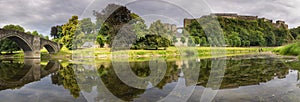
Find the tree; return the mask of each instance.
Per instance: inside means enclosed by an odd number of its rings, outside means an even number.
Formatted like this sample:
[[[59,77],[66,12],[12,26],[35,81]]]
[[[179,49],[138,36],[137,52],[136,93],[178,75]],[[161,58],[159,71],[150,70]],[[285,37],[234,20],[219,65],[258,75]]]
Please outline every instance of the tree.
[[[146,25],[144,20],[141,17],[134,13],[131,14],[133,20],[130,23],[131,26],[132,24],[132,30],[133,32],[136,36],[136,42],[134,43],[132,48],[137,49],[142,49],[145,45],[143,40],[145,40],[145,35],[149,33],[149,30],[147,29],[147,25]]]
[[[230,46],[239,47],[241,46],[241,40],[239,36],[239,33],[235,32],[232,32],[231,35],[228,36],[228,39],[230,39]]]
[[[205,37],[201,37],[201,41],[200,45],[205,46],[207,45],[207,42]]]
[[[101,35],[98,35],[96,40],[102,49],[104,47],[106,40],[105,42],[105,38]]]
[[[132,20],[131,11],[129,10],[124,6],[114,4],[110,4],[101,12],[95,12],[94,10],[94,16],[96,16],[97,23],[96,26],[97,28],[98,26],[101,27],[99,32],[103,32],[105,31],[101,31],[103,29],[107,29],[101,26],[106,25],[109,29],[109,39],[107,39],[108,44],[111,45],[112,43],[112,39],[113,41],[116,35],[117,35],[119,30],[121,30],[121,27],[123,27],[123,25],[128,23]]]
[[[44,38],[48,40],[49,40],[49,36],[45,36]]]
[[[57,42],[61,39],[63,35],[62,34],[62,26],[64,25],[59,25],[51,27],[51,29],[50,36],[54,38],[52,39]]]
[[[15,25],[9,24],[11,25],[7,25],[2,28],[8,30],[13,30],[21,32],[25,32],[24,28],[19,25]]]
[[[152,44],[157,44],[153,46],[156,46],[156,50],[158,46],[159,47],[165,47],[165,49],[172,44],[170,44],[171,40],[171,35],[172,35],[168,29],[166,28],[164,24],[162,24],[160,20],[158,20],[154,22],[150,25],[149,32],[149,34],[152,35],[151,37],[156,39],[149,40],[147,40],[151,42],[151,41],[155,42]]]
[[[178,41],[176,36],[173,36],[173,40],[172,38],[173,43],[177,43]]]
[[[186,42],[186,38],[185,37],[181,37],[181,40],[180,38],[181,43],[185,44],[184,43]]]
[[[290,29],[291,34],[296,40],[300,34],[300,26],[296,27],[298,28],[294,28]]]
[[[274,26],[272,22],[266,21],[262,19],[250,20],[240,19],[236,19],[221,17],[217,17],[218,23],[214,22],[210,22],[215,20],[210,20],[208,19],[213,17],[209,16],[206,16],[199,19],[192,20],[185,28],[187,33],[188,31],[189,35],[190,36],[197,37],[201,38],[206,36],[211,38],[206,40],[207,41],[213,41],[212,45],[217,45],[222,44],[222,40],[218,39],[220,38],[215,39],[216,36],[224,36],[226,41],[227,45],[232,46],[247,46],[247,44],[250,44],[250,46],[279,46],[285,43],[289,43],[295,40],[300,33],[300,27],[289,30],[280,25],[280,27]],[[238,37],[234,37],[234,39],[229,38],[233,32],[234,32],[238,33]],[[216,24],[220,25],[221,29],[217,28]],[[223,32],[224,35],[220,35],[219,32]],[[204,32],[205,29],[205,34]],[[203,41],[202,39],[201,42]]]
[[[20,49],[16,42],[12,41],[7,38],[5,39],[0,41],[0,54],[2,51],[6,51],[12,53],[14,52],[12,51],[16,51],[20,50]],[[24,28],[19,25],[15,25],[9,24],[11,25],[7,25],[2,28],[8,30],[13,30],[21,32],[25,32]]]
[[[36,31],[34,31],[33,30],[32,35],[39,36],[39,33]]]
[[[29,31],[27,31],[26,34],[30,34],[31,36],[31,32]]]
[[[71,50],[74,47],[75,49],[75,46],[73,46],[72,41],[73,43],[73,39],[76,29],[77,31],[78,21],[79,23],[78,18],[78,16],[72,16],[71,20],[70,18],[69,21],[69,22],[63,25],[62,28],[62,35],[63,35],[59,42],[63,44],[69,49]]]
[[[195,46],[195,38],[193,36],[189,36],[188,39],[188,46]]]
[[[84,32],[86,34],[90,34],[94,31],[95,27],[95,25],[91,20],[91,18],[85,18],[79,21],[81,22],[79,24],[82,32]]]
[[[194,42],[197,46],[198,45],[201,43],[201,39],[197,36],[195,36],[194,38],[193,36]]]

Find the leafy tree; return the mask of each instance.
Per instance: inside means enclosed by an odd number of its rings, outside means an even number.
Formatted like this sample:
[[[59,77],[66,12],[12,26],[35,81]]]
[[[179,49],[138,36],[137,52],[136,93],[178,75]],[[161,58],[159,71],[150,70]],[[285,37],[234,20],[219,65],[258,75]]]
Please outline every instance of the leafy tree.
[[[79,21],[81,22],[79,24],[82,32],[84,32],[86,34],[90,34],[94,31],[95,27],[95,25],[91,20],[90,18],[85,18]]]
[[[191,36],[189,36],[188,39],[188,46],[194,46],[195,44],[195,38],[194,38]]]
[[[61,38],[59,42],[65,45],[68,49],[72,49],[73,47],[75,48],[76,46],[73,46],[72,41],[73,43],[73,39],[75,32],[78,29],[76,29],[78,25],[78,16],[72,16],[71,20],[70,18],[69,21],[69,22],[63,25],[62,28],[62,33],[63,37]]]
[[[59,25],[51,27],[51,31],[50,36],[53,37],[53,41],[58,42],[62,37],[63,36],[62,31],[62,25]]]
[[[106,31],[100,31],[103,30],[107,30],[107,28],[101,26],[106,25],[109,29],[109,33],[106,34],[109,34],[109,39],[107,39],[108,44],[110,45],[112,44],[112,40],[114,40],[115,36],[116,36],[123,25],[128,23],[132,20],[131,11],[129,10],[124,6],[113,4],[109,4],[102,12],[98,12],[94,11],[94,16],[96,16],[96,18],[97,22],[96,27],[101,27],[99,32],[108,32]]]
[[[173,43],[177,43],[178,41],[176,36],[173,36],[173,41],[172,39]]]
[[[194,39],[194,42],[197,46],[198,45],[201,43],[201,39],[197,36],[192,38]]]
[[[237,32],[233,32],[232,34],[228,36],[228,40],[229,38],[231,43],[230,42],[230,46],[238,47],[241,46],[241,40],[238,33]]]
[[[31,32],[29,31],[27,31],[26,34],[30,34],[31,36]]]
[[[299,37],[300,33],[300,26],[296,27],[298,28],[294,28],[290,29],[291,34],[293,37],[293,38],[297,39]]]
[[[44,38],[48,40],[49,40],[49,36],[45,36]]]
[[[181,37],[181,40],[180,38],[181,43],[185,44],[184,43],[186,42],[186,38],[185,37]]]
[[[149,45],[152,46],[156,46],[156,50],[158,46],[159,47],[165,47],[165,48],[171,45],[171,37],[172,33],[169,33],[171,32],[167,29],[166,28],[164,24],[162,24],[160,20],[158,20],[154,22],[150,25],[149,32],[149,34],[152,35],[151,38],[152,39],[147,41],[151,41],[149,42],[154,41],[154,43],[151,43],[156,45]],[[146,39],[148,39],[147,37]],[[153,39],[154,38],[156,39]]]
[[[25,32],[24,28],[19,25],[15,25],[9,24],[11,25],[7,25],[2,28],[8,30],[13,30],[21,32]]]
[[[133,49],[141,49],[145,47],[144,39],[145,41],[145,38],[146,40],[145,35],[148,34],[149,30],[147,29],[147,25],[146,25],[144,20],[141,17],[134,13],[131,13],[132,20],[129,22],[127,26],[131,26],[125,29],[127,29],[131,32],[126,35],[132,34],[131,35],[135,38],[130,40],[134,41],[133,42],[133,45],[130,47]]]
[[[207,45],[207,42],[205,37],[201,37],[201,41],[200,45],[205,46]]]
[[[106,40],[104,36],[102,35],[98,35],[96,40],[102,49],[104,46],[106,41],[104,40]]]
[[[222,31],[225,35],[220,35],[225,37],[225,41],[227,45],[232,46],[279,46],[285,43],[289,43],[291,42],[296,38],[300,31],[296,28],[289,30],[283,27],[276,28],[272,23],[273,22],[265,21],[262,19],[253,20],[235,19],[221,17],[217,17],[218,23],[221,27]],[[217,33],[221,32],[218,28],[213,26],[217,24],[217,23],[210,21],[209,21],[211,17],[209,16],[205,16],[207,17],[201,17],[200,19],[194,20],[189,24],[185,27],[185,28],[189,34],[189,36],[198,37],[202,39],[202,37],[210,37],[210,39],[205,40],[201,40],[201,42],[206,41],[213,41],[212,45],[217,45],[221,44],[221,40],[216,36],[221,36]],[[205,33],[204,31],[205,28]]]
[[[39,33],[36,31],[34,31],[33,30],[32,35],[39,36]]]

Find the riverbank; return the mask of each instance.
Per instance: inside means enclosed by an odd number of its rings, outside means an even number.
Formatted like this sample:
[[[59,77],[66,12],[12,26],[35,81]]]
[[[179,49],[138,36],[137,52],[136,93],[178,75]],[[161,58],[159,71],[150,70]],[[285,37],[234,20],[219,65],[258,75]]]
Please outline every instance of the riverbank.
[[[114,52],[110,52],[110,48],[92,48],[76,50],[71,51],[64,48],[58,53],[53,55],[50,55],[46,52],[42,52],[42,57],[45,58],[62,59],[67,58],[71,59],[72,58],[88,58],[105,59],[109,60],[116,57],[121,59],[124,58],[135,59],[139,59],[157,57],[173,58],[185,56],[188,57],[194,56],[204,58],[208,58],[214,56],[231,56],[247,54],[271,51],[275,48],[271,47],[223,47],[188,47],[170,47],[165,50],[126,50]]]
[[[68,50],[66,47],[62,48],[60,52],[52,55],[48,54],[47,50],[46,49],[42,49],[41,51],[41,55],[42,59],[52,59],[69,60],[73,58],[83,59],[90,58],[105,60],[110,60],[113,58],[119,58],[117,59],[127,58],[131,60],[140,59],[147,59],[155,57],[172,58],[191,57],[208,58],[222,56],[232,56],[249,54],[263,52],[273,51],[276,48],[272,47],[170,47],[165,50],[126,50],[114,52],[110,52],[110,48],[91,48],[75,50]],[[23,58],[24,55],[22,51],[18,51],[17,54],[16,54],[9,56],[0,56],[3,58]]]
[[[295,57],[299,57],[297,58],[300,59],[300,42],[296,42],[298,43],[289,44],[281,47],[276,48],[271,52],[273,52],[280,55]]]

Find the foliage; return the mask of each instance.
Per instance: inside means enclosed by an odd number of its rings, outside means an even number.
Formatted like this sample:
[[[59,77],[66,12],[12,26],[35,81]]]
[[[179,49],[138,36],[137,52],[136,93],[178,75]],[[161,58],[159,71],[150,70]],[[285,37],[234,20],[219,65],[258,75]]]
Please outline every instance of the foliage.
[[[82,32],[85,34],[89,34],[93,33],[95,25],[91,20],[90,18],[85,18],[81,20],[80,20],[79,24]]]
[[[181,43],[185,43],[186,42],[186,38],[185,37],[181,37],[180,41]]]
[[[298,28],[294,28],[290,29],[291,34],[296,40],[300,40],[300,35],[299,37],[300,33],[300,26],[296,27]]]
[[[102,49],[104,46],[106,41],[104,37],[102,36],[104,35],[98,35],[96,40]]]
[[[281,47],[282,48],[277,48],[277,49],[273,51],[282,55],[292,55],[296,56],[300,55],[300,43],[298,42],[296,43],[291,44]]]
[[[70,21],[62,26],[62,33],[63,37],[58,41],[63,44],[69,49],[75,48],[77,47],[72,44],[74,43],[72,43],[74,38],[73,38],[77,27],[79,22],[78,20],[78,16],[72,16],[72,18],[68,20]]]
[[[64,25],[58,25],[51,27],[51,29],[50,36],[54,38],[52,40],[56,42],[58,42],[62,37],[63,36],[62,31],[62,26]]]
[[[69,64],[68,66],[61,68],[58,72],[58,76],[59,80],[58,84],[61,85],[65,86],[63,87],[67,89],[68,89],[73,96],[74,97],[76,98],[80,96],[80,89],[78,84],[76,80],[76,76],[74,70],[72,69],[76,66],[72,64]]]
[[[30,34],[37,36],[40,34],[36,31],[34,31]]]
[[[265,21],[261,19],[253,20],[234,19],[221,17],[218,17],[217,20],[218,20],[222,30],[224,34],[225,43],[229,46],[241,47],[246,46],[279,46],[283,44],[292,42],[295,37],[297,37],[298,34],[300,30],[295,29],[291,30],[292,34],[288,31],[290,30],[280,27],[280,28],[273,26],[272,22]],[[185,28],[190,35],[191,36],[197,37],[201,38],[201,41],[212,41],[217,45],[219,44],[221,40],[213,38],[217,32],[217,29],[213,28],[214,27],[210,26],[215,24],[206,20],[206,19],[210,17],[202,17],[201,19],[195,20]],[[201,42],[203,45],[207,45],[205,43]]]
[[[129,10],[124,6],[113,4],[109,4],[106,8],[101,11],[103,12],[98,12],[94,11],[94,16],[96,16],[96,21],[97,19],[96,26],[97,27],[100,27],[100,29],[98,33],[98,35],[100,34],[104,35],[108,35],[110,37],[106,37],[109,39],[106,39],[107,43],[111,46],[112,45],[112,41],[116,38],[115,37],[121,29],[125,23],[126,24],[129,23],[132,19],[132,15],[130,10]],[[124,37],[125,36],[126,38],[126,35],[122,36]],[[97,29],[99,28],[95,28]]]
[[[97,41],[100,45],[104,45],[104,43],[108,43],[109,47],[113,47],[115,46],[111,46],[114,40],[117,44],[118,43],[117,47],[131,48],[136,49],[157,49],[160,47],[165,47],[165,48],[171,45],[172,37],[174,34],[170,30],[166,29],[166,26],[159,20],[155,22],[152,23],[149,29],[148,30],[144,20],[140,17],[137,14],[133,13],[124,6],[114,4],[110,4],[101,12],[95,12],[94,10],[94,14],[96,17],[97,23],[96,21],[96,29],[98,29],[97,27],[100,27],[98,34]]]
[[[170,37],[174,35],[175,34],[173,34],[167,29],[166,28],[164,24],[159,20],[158,20],[154,22],[150,25],[149,32],[148,32],[149,34],[145,36],[146,41],[143,42],[145,42],[145,46],[147,46],[149,48],[153,48],[158,49],[158,47],[165,47],[165,49],[171,45],[172,38]]]

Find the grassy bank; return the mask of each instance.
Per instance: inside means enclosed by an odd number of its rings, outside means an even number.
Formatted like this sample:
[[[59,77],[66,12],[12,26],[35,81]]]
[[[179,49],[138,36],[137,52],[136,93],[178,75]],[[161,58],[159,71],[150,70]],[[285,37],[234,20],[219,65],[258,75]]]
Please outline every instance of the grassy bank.
[[[280,47],[279,47],[275,49],[274,49],[273,53],[274,52],[281,55],[286,55],[299,56],[300,52],[300,42],[296,43],[295,43]]]
[[[296,42],[298,43],[289,44],[285,46],[279,47],[273,50],[274,53],[282,55],[297,56],[298,56],[299,61],[300,59],[300,42]]]
[[[178,58],[184,56],[188,57],[197,55],[197,57],[204,58],[208,58],[214,56],[214,57],[218,56],[222,56],[226,55],[227,56],[231,56],[247,54],[262,52],[270,51],[274,50],[274,48],[268,47],[228,47],[224,48],[216,47],[193,47],[189,48],[185,47],[170,47],[166,49],[168,50],[130,50],[114,52],[110,52],[110,48],[92,48],[76,50],[71,51],[65,48],[64,48],[58,53],[50,56],[47,52],[46,50],[42,50],[42,57],[45,58],[50,58],[50,57],[55,59],[68,58],[74,57],[75,58],[88,58],[107,59],[111,59],[113,54],[113,56],[117,56],[119,58],[127,58],[123,56],[125,55],[129,57],[129,58],[133,60],[138,59],[146,59],[151,58],[154,56],[156,56],[168,58]]]
[[[63,47],[60,52],[53,55],[48,54],[47,50],[46,49],[42,49],[41,51],[41,55],[42,59],[58,59],[67,60],[72,58],[88,58],[105,59],[109,60],[112,59],[112,56],[116,56],[121,59],[123,58],[127,58],[127,57],[131,60],[135,60],[139,59],[139,60],[143,59],[148,60],[149,58],[153,58],[155,56],[162,57],[170,59],[174,58],[189,57],[193,57],[208,58],[222,56],[232,56],[248,54],[262,52],[271,51],[275,49],[271,47],[228,47],[224,48],[218,47],[188,47],[190,48],[184,47],[170,47],[165,50],[131,50],[112,52],[111,53],[110,48],[93,48],[74,50],[68,50],[67,48]],[[9,57],[18,58],[23,58],[24,55],[22,51],[18,51],[17,54],[15,54]]]

